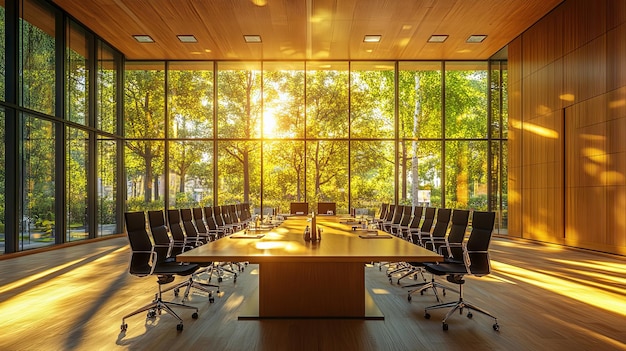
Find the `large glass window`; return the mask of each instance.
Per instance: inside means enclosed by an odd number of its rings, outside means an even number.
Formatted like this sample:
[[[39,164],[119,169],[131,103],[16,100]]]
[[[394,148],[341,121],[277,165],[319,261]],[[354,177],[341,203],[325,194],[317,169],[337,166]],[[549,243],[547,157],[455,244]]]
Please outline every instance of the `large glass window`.
[[[165,142],[161,139],[165,137],[165,62],[127,62],[126,66],[125,95],[125,134],[127,138],[125,152],[125,161],[127,173],[127,210],[143,210],[153,208],[159,209],[164,207],[164,160]]]
[[[68,242],[87,238],[89,232],[87,224],[88,217],[87,212],[88,200],[87,196],[88,192],[88,150],[89,140],[87,132],[69,126],[67,129],[66,164],[66,204],[67,208],[66,213],[67,218],[66,241]]]
[[[118,196],[117,181],[118,178],[117,167],[113,166],[117,164],[118,141],[106,138],[98,139],[96,146],[97,160],[97,223],[99,236],[114,234],[116,233],[116,228],[118,208],[117,203]]]
[[[306,145],[306,155],[307,163],[306,170],[307,192],[306,199],[309,203],[309,209],[316,209],[318,202],[336,202],[337,213],[348,213],[348,202],[349,198],[348,189],[348,170],[349,164],[348,145],[348,141],[324,140],[319,141],[309,141]]]
[[[250,203],[256,209],[260,206],[261,176],[261,143],[258,141],[232,140],[234,141],[219,141],[218,146],[218,162],[217,189],[218,193],[217,202],[218,205],[238,203]]]
[[[421,139],[426,138],[442,138],[442,63],[438,62],[400,62],[398,75],[399,83],[398,88],[399,134],[401,138]]]
[[[23,174],[21,186],[22,192],[20,215],[19,249],[21,250],[50,245],[54,244],[57,233],[55,226],[55,142],[55,124],[30,115],[22,115],[24,123],[23,136],[23,148],[22,152],[23,158]]]
[[[70,20],[67,25],[66,34],[66,43],[67,45],[65,58],[66,60],[66,104],[66,119],[79,124],[89,125],[89,103],[90,65],[89,37],[84,29],[73,21]]]
[[[55,58],[55,13],[51,6],[44,2],[33,0],[22,0],[20,10],[20,74],[19,88],[21,95],[21,105],[36,111],[51,115],[55,114],[55,93],[56,89],[55,78],[57,64]]]
[[[168,75],[168,101],[169,115],[168,119],[169,133],[170,138],[213,138],[213,111],[214,97],[213,86],[213,62],[178,62],[169,64]]]
[[[488,101],[487,97],[488,87],[488,62],[446,62],[445,67],[445,138],[487,138],[488,120]]]
[[[351,143],[350,156],[350,183],[351,207],[362,209],[367,209],[369,215],[374,215],[376,210],[380,209],[380,204],[393,202],[394,198],[394,168],[395,163],[394,156],[394,141],[354,141]]]
[[[442,170],[441,141],[427,141],[405,140],[400,143],[398,153],[399,173],[400,202],[402,203],[423,206],[442,207]]]
[[[488,156],[487,151],[489,142],[481,140],[482,141],[445,141],[445,179],[445,207],[450,208],[459,208],[486,211],[488,208],[487,195],[487,182],[488,174],[487,170]]]
[[[101,41],[98,41],[97,56],[98,54],[97,69],[97,95],[95,100],[96,106],[96,128],[105,132],[113,134],[117,132],[117,98],[118,88],[117,84],[118,70],[118,62],[116,59],[116,53],[107,45]]]
[[[263,145],[263,200],[264,212],[268,213],[269,209],[276,208],[285,212],[289,211],[290,202],[305,202],[305,162],[304,141],[296,140],[290,141],[265,141]]]
[[[353,62],[350,68],[350,125],[352,138],[394,138],[395,134],[395,67],[393,62]]]
[[[208,142],[193,140],[188,140],[184,141],[172,141],[168,142],[169,158],[169,206],[175,208],[186,208],[198,206],[212,206],[213,202],[213,187],[214,183],[213,160],[213,142]]]
[[[349,77],[349,67],[348,62],[311,62],[306,64],[306,135],[310,138],[348,138],[348,121],[349,101],[348,97]]]
[[[261,63],[235,62],[219,62],[218,67],[217,81],[218,105],[217,115],[218,123],[218,138],[256,139],[261,137],[261,108],[262,104],[261,85]]]
[[[263,138],[267,139],[282,138],[300,138],[304,137],[305,118],[304,103],[304,62],[271,62],[263,64]]]
[[[164,141],[142,140],[128,140],[126,144],[124,161],[126,166],[127,184],[127,210],[132,211],[156,209],[160,209],[164,208],[164,146]]]

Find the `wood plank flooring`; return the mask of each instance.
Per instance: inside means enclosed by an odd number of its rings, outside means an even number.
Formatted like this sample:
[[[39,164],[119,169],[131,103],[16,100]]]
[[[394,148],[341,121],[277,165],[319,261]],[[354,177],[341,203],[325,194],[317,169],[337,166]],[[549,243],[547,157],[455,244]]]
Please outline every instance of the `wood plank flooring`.
[[[188,304],[200,307],[200,318],[194,321],[189,311],[181,311],[185,330],[176,332],[176,319],[164,314],[152,320],[141,314],[127,319],[128,331],[120,332],[121,317],[151,301],[157,288],[155,277],[137,278],[127,273],[129,250],[124,237],[55,250],[0,261],[0,350],[352,350],[626,350],[626,258],[522,241],[497,238],[491,244],[493,274],[480,278],[468,278],[465,287],[465,299],[487,309],[496,315],[501,328],[499,332],[492,330],[492,320],[477,313],[470,319],[458,314],[449,319],[449,331],[442,331],[441,319],[447,310],[433,311],[431,320],[423,319],[424,308],[436,302],[432,293],[414,296],[411,302],[407,301],[406,288],[388,282],[386,275],[375,266],[366,267],[366,286],[385,316],[384,320],[237,320],[243,301],[253,294],[258,284],[257,265],[249,265],[235,283],[228,276],[221,284],[221,294],[212,305],[205,294],[194,292]],[[458,294],[448,291],[445,301],[455,300]],[[169,292],[163,295],[166,300],[181,300]],[[290,282],[285,280],[285,289],[290,289]],[[404,279],[407,285],[414,280]]]

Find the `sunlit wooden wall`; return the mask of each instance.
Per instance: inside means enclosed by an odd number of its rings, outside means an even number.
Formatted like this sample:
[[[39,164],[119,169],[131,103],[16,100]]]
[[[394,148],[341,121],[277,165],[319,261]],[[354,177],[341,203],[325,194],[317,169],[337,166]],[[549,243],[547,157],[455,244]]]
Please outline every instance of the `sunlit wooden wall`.
[[[512,42],[508,47],[509,57],[509,235],[626,255],[626,0],[567,0]]]

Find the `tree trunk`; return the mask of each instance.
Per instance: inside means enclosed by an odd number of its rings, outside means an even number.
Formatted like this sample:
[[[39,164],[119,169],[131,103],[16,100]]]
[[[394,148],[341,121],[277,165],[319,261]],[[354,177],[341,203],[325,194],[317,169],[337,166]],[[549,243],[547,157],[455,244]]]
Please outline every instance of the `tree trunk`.
[[[422,113],[421,104],[421,83],[419,74],[415,74],[415,86],[414,88],[416,93],[415,106],[413,117],[413,132],[412,151],[411,174],[412,178],[411,193],[413,206],[418,205],[419,185],[418,160],[418,146],[417,139],[419,135],[419,117]]]
[[[147,144],[145,147],[145,155],[144,159],[145,163],[145,168],[144,189],[144,202],[149,203],[152,201],[152,181],[153,176],[152,158],[153,157],[151,152]]]
[[[250,184],[249,159],[249,150],[246,148],[243,152],[243,183],[243,202],[245,203],[249,203]]]

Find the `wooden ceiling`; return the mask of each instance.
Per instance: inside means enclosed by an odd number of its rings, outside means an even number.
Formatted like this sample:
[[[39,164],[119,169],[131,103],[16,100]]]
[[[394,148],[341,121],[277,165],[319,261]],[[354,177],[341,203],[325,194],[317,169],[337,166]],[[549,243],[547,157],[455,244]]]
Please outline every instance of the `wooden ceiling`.
[[[127,59],[220,60],[415,60],[444,59],[448,60],[487,59],[564,0],[87,0],[52,0],[58,5],[126,55]],[[488,35],[483,43],[473,44],[464,42],[472,34]],[[427,43],[428,38],[435,33],[449,36],[444,43]],[[139,43],[131,36],[138,34],[151,35],[155,43]],[[263,43],[245,43],[243,36],[250,34],[260,35]],[[176,35],[195,35],[198,43],[181,43]],[[382,35],[380,43],[364,43],[364,35]]]

